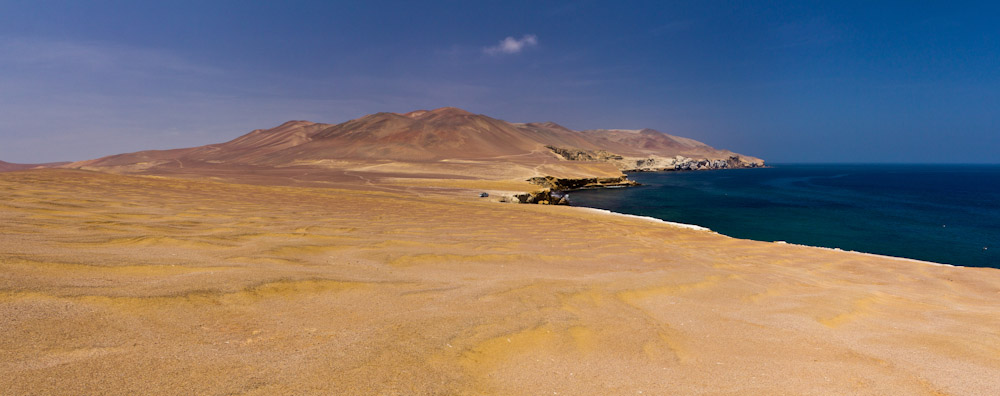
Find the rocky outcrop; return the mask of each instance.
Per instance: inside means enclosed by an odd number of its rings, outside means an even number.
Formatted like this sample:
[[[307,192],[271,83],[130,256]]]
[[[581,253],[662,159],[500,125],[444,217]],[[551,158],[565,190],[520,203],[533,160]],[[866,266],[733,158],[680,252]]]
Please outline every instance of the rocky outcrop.
[[[568,194],[562,192],[549,190],[545,190],[513,195],[509,200],[509,202],[531,204],[540,204],[565,205],[569,205]]]
[[[635,182],[624,176],[609,178],[557,178],[550,176],[529,178],[527,181],[545,188],[556,191],[566,191],[583,189],[623,187],[639,185]]]
[[[545,146],[550,150],[565,159],[573,161],[596,161],[607,162],[623,160],[622,156],[608,152],[604,150],[600,150],[590,151],[586,150],[562,148],[551,146]]]
[[[723,169],[748,168],[764,167],[764,161],[757,159],[745,159],[738,155],[733,155],[726,158],[692,158],[679,155],[672,157],[663,157],[652,155],[645,157],[631,157],[619,155],[602,150],[594,151],[546,146],[555,154],[566,160],[573,161],[583,161],[606,162],[613,164],[624,172],[665,171]]]
[[[737,155],[724,159],[695,159],[681,156],[677,156],[673,158],[665,158],[652,156],[648,158],[638,159],[620,166],[623,171],[628,172],[659,171],[699,170],[720,169],[755,168],[764,166],[763,161],[747,161]]]
[[[640,185],[624,176],[605,178],[558,178],[550,176],[540,177],[534,177],[527,180],[544,188],[543,190],[536,191],[505,197],[501,201],[518,203],[539,204],[569,205],[570,203],[567,191],[586,189],[609,188],[616,188]]]

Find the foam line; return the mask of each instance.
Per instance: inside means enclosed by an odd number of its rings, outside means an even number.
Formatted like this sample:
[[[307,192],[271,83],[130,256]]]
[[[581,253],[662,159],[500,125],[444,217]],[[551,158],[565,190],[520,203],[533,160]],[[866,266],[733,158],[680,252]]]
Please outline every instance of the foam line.
[[[602,209],[583,207],[575,207],[575,208],[593,212],[639,219],[665,224],[680,228],[717,233],[708,228],[700,226],[682,223],[671,222],[652,217],[635,215],[620,213]],[[956,267],[955,265],[919,260],[908,258],[885,255],[833,248],[805,245],[789,243],[782,241],[775,241],[774,243],[784,244],[794,246],[843,252],[890,259],[912,262],[937,266]]]
[[[602,209],[582,207],[576,207],[579,209],[595,212],[620,216],[645,220],[670,225],[676,227],[694,230],[714,232],[708,228],[690,224],[671,222],[652,217],[627,214],[620,213]]]

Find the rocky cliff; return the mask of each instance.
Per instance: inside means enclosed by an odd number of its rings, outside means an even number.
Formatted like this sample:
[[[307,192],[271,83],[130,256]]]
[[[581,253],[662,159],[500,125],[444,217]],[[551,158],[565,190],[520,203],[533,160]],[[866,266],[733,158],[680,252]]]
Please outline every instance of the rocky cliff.
[[[567,192],[575,190],[603,188],[619,188],[640,185],[624,176],[609,178],[558,178],[550,176],[542,177],[534,177],[527,180],[532,183],[541,186],[542,190],[505,197],[502,201],[506,202],[536,204],[570,205]]]
[[[588,161],[612,163],[623,172],[694,170],[720,169],[753,168],[764,166],[764,161],[754,158],[744,158],[739,155],[731,155],[726,158],[694,158],[678,155],[671,157],[665,157],[654,155],[642,156],[644,157],[618,155],[604,150],[586,150],[549,146],[545,146],[552,152],[565,160],[574,161]]]

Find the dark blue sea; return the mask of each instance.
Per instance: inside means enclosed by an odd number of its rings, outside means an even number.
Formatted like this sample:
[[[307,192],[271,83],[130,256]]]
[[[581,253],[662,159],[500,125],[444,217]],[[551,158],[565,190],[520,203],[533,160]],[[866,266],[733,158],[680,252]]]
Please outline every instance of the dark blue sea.
[[[577,191],[570,194],[572,204],[702,226],[731,237],[836,248],[964,266],[1000,268],[1000,165],[851,165],[777,164],[770,168],[677,172],[633,173],[628,176],[645,186],[632,188]]]

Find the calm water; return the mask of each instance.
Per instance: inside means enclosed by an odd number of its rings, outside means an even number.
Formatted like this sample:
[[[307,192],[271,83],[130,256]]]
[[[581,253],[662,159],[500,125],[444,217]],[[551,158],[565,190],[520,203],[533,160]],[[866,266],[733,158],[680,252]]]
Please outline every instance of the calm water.
[[[772,168],[684,172],[635,173],[628,176],[646,186],[626,189],[576,191],[570,194],[574,205],[607,209],[617,212],[654,217],[669,221],[700,225],[732,237],[837,248],[958,265],[1000,268],[1000,165],[833,165],[776,165]]]

